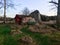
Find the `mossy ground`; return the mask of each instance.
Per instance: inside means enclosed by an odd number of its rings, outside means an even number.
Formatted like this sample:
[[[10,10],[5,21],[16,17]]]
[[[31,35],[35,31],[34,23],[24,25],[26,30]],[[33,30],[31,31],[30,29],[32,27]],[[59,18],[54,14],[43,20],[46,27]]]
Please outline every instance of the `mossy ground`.
[[[20,45],[21,42],[17,41],[21,38],[23,37],[21,36],[27,35],[31,37],[36,43],[36,45],[60,45],[60,32],[56,32],[53,34],[42,34],[34,32],[32,32],[29,30],[29,26],[28,25],[23,27],[21,27],[23,28],[19,30],[22,31],[22,34],[17,34],[13,36],[12,35],[11,33],[10,35],[11,29],[10,25],[6,24],[0,24],[0,45]]]

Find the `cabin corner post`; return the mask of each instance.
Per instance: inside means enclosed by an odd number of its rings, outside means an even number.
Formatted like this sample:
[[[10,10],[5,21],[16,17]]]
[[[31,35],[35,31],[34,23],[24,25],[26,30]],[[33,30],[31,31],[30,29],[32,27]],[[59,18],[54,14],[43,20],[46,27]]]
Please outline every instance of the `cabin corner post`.
[[[41,20],[41,16],[39,12],[38,14],[38,21],[40,24]]]

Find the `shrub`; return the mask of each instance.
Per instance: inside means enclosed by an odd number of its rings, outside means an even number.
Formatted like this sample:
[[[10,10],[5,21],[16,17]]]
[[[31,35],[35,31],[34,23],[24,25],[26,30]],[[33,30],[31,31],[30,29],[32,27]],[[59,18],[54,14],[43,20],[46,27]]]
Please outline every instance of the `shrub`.
[[[35,22],[27,22],[28,25],[35,25],[37,23]]]

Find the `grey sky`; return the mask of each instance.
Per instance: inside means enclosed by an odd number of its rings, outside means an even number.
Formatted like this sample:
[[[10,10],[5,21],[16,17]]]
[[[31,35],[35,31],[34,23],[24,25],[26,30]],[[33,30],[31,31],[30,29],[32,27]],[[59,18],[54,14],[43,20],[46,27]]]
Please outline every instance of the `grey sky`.
[[[55,16],[57,11],[56,8],[53,10],[50,9],[54,7],[55,6],[50,6],[53,4],[49,4],[49,1],[51,0],[14,0],[15,5],[16,4],[20,4],[14,8],[17,8],[15,10],[11,8],[10,7],[7,11],[7,17],[15,17],[16,14],[20,14],[22,10],[26,7],[30,10],[39,10],[41,14],[48,15],[50,16],[51,14],[53,16],[54,14]],[[0,11],[1,15],[2,17],[3,15]],[[58,0],[56,0],[56,1],[57,1]]]

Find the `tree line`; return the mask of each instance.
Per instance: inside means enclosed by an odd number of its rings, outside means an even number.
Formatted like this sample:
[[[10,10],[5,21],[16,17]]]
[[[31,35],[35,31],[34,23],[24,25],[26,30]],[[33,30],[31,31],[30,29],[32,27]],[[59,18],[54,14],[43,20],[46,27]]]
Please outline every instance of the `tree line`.
[[[41,20],[44,21],[56,20],[56,17],[58,16],[48,16],[41,14],[40,13],[41,17]]]

